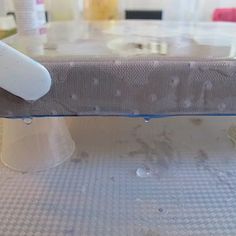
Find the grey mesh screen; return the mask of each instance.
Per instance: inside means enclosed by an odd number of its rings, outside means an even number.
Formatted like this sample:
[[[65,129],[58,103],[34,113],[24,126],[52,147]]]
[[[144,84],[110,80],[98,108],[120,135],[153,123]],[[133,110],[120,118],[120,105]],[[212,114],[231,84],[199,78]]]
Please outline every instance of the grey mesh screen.
[[[42,61],[42,63],[49,71],[53,80],[52,88],[48,95],[36,102],[32,103],[26,102],[2,90],[0,92],[1,101],[0,106],[0,117],[6,117],[41,116],[61,116],[104,115],[131,116],[148,115],[152,116],[165,115],[208,114],[236,114],[236,61],[232,60],[196,60],[168,59],[137,57],[124,58],[116,57],[104,58],[82,59],[49,60]]]

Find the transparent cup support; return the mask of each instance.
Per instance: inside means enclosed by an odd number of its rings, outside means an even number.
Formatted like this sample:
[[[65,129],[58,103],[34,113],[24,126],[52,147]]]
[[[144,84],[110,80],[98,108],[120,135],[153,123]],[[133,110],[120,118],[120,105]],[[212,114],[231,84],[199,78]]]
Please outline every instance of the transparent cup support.
[[[60,165],[72,156],[75,149],[75,145],[67,126],[64,118],[46,118],[40,119],[26,120],[15,120],[5,119],[3,122],[3,129],[2,146],[1,159],[4,165],[5,165],[11,169],[22,172],[31,172],[42,171]]]

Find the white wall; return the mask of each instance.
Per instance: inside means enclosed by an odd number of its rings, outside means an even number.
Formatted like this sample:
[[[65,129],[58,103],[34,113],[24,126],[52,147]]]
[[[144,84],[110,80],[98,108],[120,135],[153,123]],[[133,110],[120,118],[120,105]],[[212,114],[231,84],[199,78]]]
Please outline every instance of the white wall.
[[[220,7],[236,7],[236,0],[122,0],[125,1],[126,9],[142,9],[151,10],[156,9],[154,10],[162,9],[164,12],[164,19],[169,20],[188,20],[196,18],[200,20],[205,21],[211,20],[212,14],[215,8]]]
[[[200,4],[199,8],[200,14],[199,12],[200,19],[205,21],[210,20],[213,12],[215,8],[224,8],[224,7],[228,8],[232,8],[232,7],[236,8],[236,0],[199,0]]]
[[[6,10],[8,12],[13,10],[14,9],[13,5],[12,0],[5,0]]]
[[[156,9],[161,9],[171,0],[123,0],[125,3],[127,9],[141,9],[150,10],[155,8]]]

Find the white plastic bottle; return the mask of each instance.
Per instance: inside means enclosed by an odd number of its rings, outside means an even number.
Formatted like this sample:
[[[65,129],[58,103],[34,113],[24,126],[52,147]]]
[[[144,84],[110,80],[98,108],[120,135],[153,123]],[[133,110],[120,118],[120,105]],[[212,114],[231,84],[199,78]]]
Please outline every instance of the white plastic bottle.
[[[51,77],[47,69],[40,64],[0,41],[0,55],[1,53],[0,62],[0,87],[15,95],[24,99],[28,101],[36,101],[49,92],[51,85]]]
[[[46,22],[45,11],[44,0],[14,0],[14,2],[16,17],[18,33],[20,34],[24,34],[28,31],[31,31],[39,28],[43,26]]]

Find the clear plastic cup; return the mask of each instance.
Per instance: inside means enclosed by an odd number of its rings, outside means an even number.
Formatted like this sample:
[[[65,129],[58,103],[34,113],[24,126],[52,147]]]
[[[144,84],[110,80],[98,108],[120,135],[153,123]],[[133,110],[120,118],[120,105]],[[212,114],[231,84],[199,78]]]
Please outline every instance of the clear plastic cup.
[[[2,147],[1,160],[6,166],[14,170],[22,172],[29,172],[42,171],[56,166],[64,162],[72,156],[75,149],[75,145],[72,139],[64,119],[62,118],[50,118],[46,119],[39,119],[11,120],[7,119],[3,121],[3,132]]]

